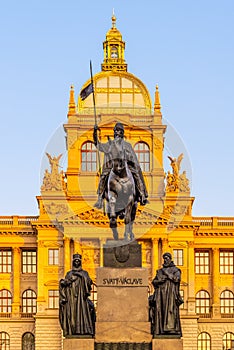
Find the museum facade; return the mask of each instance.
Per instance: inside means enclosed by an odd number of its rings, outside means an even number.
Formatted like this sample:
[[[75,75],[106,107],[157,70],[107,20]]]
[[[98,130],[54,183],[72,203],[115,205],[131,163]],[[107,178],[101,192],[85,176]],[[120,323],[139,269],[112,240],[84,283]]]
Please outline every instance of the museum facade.
[[[185,304],[180,308],[184,350],[223,350],[234,349],[234,217],[193,217],[192,210],[194,199],[191,195],[186,170],[183,166],[183,153],[170,157],[171,171],[165,172],[163,161],[165,137],[167,126],[163,124],[158,86],[156,86],[153,103],[144,82],[128,71],[124,56],[125,50],[125,43],[120,32],[116,26],[116,19],[113,14],[111,28],[107,33],[103,45],[104,57],[100,72],[93,76],[93,92],[83,99],[79,96],[76,103],[74,87],[71,87],[67,118],[64,128],[66,136],[67,168],[65,172],[60,171],[59,163],[61,155],[47,153],[48,167],[45,171],[41,187],[41,193],[37,197],[39,211],[38,216],[0,216],[0,349],[5,350],[48,350],[62,350],[62,335],[58,319],[59,295],[59,281],[71,267],[72,256],[75,252],[82,254],[83,266],[88,272],[94,283],[91,296],[98,310],[98,294],[96,290],[96,268],[103,266],[103,246],[112,236],[105,207],[99,210],[94,207],[97,197],[97,190],[103,159],[93,143],[93,126],[97,123],[100,129],[98,135],[101,142],[108,142],[108,138],[113,138],[113,128],[118,121],[124,125],[126,140],[131,143],[140,163],[149,195],[149,205],[138,205],[134,227],[134,234],[142,249],[142,264],[148,271],[149,296],[153,292],[151,282],[157,270],[162,264],[162,253],[171,252],[173,260],[182,272],[181,293]],[[124,225],[120,219],[118,223],[120,235],[123,235]],[[91,84],[91,78],[83,85],[82,91]],[[95,99],[96,119],[94,115],[94,100]]]

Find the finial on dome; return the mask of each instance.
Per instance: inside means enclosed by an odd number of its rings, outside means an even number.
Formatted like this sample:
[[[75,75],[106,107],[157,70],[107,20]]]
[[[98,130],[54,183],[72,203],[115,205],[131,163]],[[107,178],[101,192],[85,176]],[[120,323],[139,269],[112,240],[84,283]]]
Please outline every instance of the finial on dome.
[[[112,18],[112,28],[116,28],[116,17],[114,12],[114,8],[113,7]]]

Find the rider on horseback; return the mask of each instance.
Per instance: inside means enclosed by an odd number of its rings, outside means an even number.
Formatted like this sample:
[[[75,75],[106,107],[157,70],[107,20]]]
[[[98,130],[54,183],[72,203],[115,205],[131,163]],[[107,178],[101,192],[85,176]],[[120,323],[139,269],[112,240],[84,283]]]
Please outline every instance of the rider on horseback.
[[[119,142],[122,144],[122,148],[125,155],[128,167],[131,172],[134,179],[136,190],[136,197],[137,201],[144,205],[148,203],[147,199],[148,195],[145,184],[142,172],[136,155],[130,143],[125,141],[124,140],[124,127],[122,123],[118,122],[114,128],[114,140],[109,139],[107,143],[101,143],[98,141],[97,130],[99,129],[97,125],[94,126],[93,138],[95,145],[99,150],[105,154],[104,158],[104,162],[102,172],[99,183],[97,192],[98,196],[98,200],[94,205],[96,208],[101,209],[103,205],[103,200],[105,197],[105,193],[107,188],[107,184],[109,175],[112,168],[112,163],[113,157],[112,152],[112,145],[117,142]]]

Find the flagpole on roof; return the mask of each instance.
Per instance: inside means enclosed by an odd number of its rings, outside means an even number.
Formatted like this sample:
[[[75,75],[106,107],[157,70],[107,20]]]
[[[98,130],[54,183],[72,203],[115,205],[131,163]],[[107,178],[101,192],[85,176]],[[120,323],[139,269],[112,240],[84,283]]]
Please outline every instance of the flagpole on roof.
[[[95,100],[94,87],[93,77],[92,68],[92,63],[90,59],[90,70],[91,82],[92,88],[93,102],[94,112],[95,124],[97,127],[97,123],[96,106]],[[101,168],[100,155],[98,147],[97,148],[98,165],[98,176],[100,176],[101,172]]]
[[[91,95],[93,95],[93,99],[94,113],[95,121],[95,125],[97,125],[97,121],[96,110],[96,105],[95,101],[94,86],[93,80],[92,67],[92,63],[90,59],[90,69],[91,83],[93,88],[92,90],[93,94]]]

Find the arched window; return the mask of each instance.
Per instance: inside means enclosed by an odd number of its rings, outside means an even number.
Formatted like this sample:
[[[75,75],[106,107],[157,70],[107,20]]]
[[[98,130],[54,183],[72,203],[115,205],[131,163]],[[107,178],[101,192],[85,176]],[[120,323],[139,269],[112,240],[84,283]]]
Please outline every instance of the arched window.
[[[35,314],[36,312],[36,302],[37,298],[36,294],[33,290],[29,289],[27,290],[25,290],[22,295],[22,313],[25,314]],[[22,316],[24,316],[23,314]]]
[[[136,154],[141,167],[142,171],[149,172],[150,170],[150,157],[149,146],[144,142],[139,142],[134,146],[134,150]]]
[[[198,335],[198,350],[211,350],[211,338],[209,334],[205,332],[203,332]]]
[[[204,290],[200,290],[196,295],[196,313],[201,315],[209,315],[210,313],[210,297],[208,292]]]
[[[11,313],[12,297],[11,292],[5,289],[2,289],[0,292],[0,313]]]
[[[234,346],[234,334],[230,332],[228,332],[224,334],[223,339],[223,350],[232,350]]]
[[[33,334],[29,332],[27,332],[23,334],[22,339],[22,350],[34,350],[35,348],[35,338]]]
[[[8,333],[4,332],[0,332],[0,349],[3,350],[10,350],[10,337]]]
[[[81,167],[82,171],[86,171],[90,172],[98,170],[97,169],[97,154],[95,145],[91,142],[86,142],[82,145],[81,150]]]
[[[228,290],[226,290],[222,292],[220,296],[220,311],[222,316],[223,314],[223,317],[227,316],[229,314],[233,314],[234,312],[234,296],[232,292]]]

